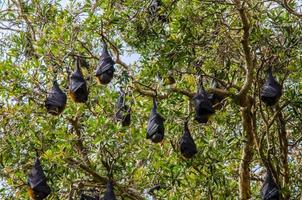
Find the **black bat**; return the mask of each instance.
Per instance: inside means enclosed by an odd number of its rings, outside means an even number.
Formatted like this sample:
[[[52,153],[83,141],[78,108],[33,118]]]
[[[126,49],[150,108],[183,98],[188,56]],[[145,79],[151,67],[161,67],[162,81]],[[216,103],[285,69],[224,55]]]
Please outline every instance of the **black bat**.
[[[116,106],[117,111],[116,114],[116,119],[122,123],[122,126],[129,126],[131,122],[131,110],[129,106],[125,104],[125,94],[121,93],[118,99]]]
[[[71,97],[73,100],[74,101],[78,103],[85,103],[88,99],[88,92],[87,85],[82,72],[80,68],[80,61],[78,57],[76,60],[76,66],[75,71],[71,74],[69,82],[69,93]]]
[[[188,122],[186,121],[184,125],[184,131],[183,135],[180,140],[179,142],[181,154],[186,158],[190,159],[191,158],[197,153],[197,150],[196,145],[190,133],[188,126]]]
[[[108,180],[106,192],[105,192],[103,200],[116,200],[116,195],[115,197],[114,191],[113,184],[111,180]]]
[[[214,105],[221,102],[224,98],[224,97],[215,93],[209,93],[208,96],[208,98],[212,104],[213,105]],[[214,88],[219,88],[218,86],[218,82],[215,80],[213,80],[211,87]]]
[[[46,181],[46,177],[41,166],[41,164],[38,158],[36,158],[35,163],[28,177],[29,190],[30,196],[31,194],[32,199],[37,200],[42,200],[46,198],[51,192],[51,190]]]
[[[164,123],[165,119],[157,112],[157,103],[155,97],[153,100],[153,108],[149,117],[147,129],[147,133],[146,138],[151,140],[152,142],[157,143],[161,142],[164,138]]]
[[[207,123],[210,116],[211,115],[215,113],[211,102],[209,101],[208,96],[206,92],[202,86],[201,86],[197,93],[194,95],[193,100],[195,108],[195,119],[200,123]]]
[[[107,49],[107,45],[105,43],[104,46],[101,56],[100,61],[97,67],[95,74],[101,84],[105,84],[103,85],[110,83],[110,82],[113,78],[114,72],[115,72],[114,65],[115,63],[112,58],[109,54]]]
[[[67,100],[67,96],[66,95],[60,88],[56,80],[54,81],[53,82],[53,86],[51,90],[48,93],[47,97],[45,101],[45,106],[47,110],[47,112],[53,115],[59,115],[65,108]]]
[[[81,194],[80,200],[99,200],[99,197],[95,196],[97,197],[93,197],[83,194]]]
[[[272,69],[270,66],[269,71],[268,77],[267,79],[261,90],[261,100],[268,106],[273,106],[278,101],[282,94],[282,88],[280,84],[276,81],[272,74]]]
[[[267,170],[265,180],[262,186],[261,191],[261,196],[262,200],[279,200],[279,189],[273,178],[270,170]]]

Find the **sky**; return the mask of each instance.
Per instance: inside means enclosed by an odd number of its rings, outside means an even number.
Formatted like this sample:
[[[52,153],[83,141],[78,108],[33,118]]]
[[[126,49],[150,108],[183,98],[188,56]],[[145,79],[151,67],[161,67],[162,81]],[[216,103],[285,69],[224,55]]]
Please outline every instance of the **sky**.
[[[138,61],[139,61],[140,57],[139,54],[135,53],[131,53],[131,54],[128,53],[121,56],[122,61],[129,65],[130,65]],[[70,1],[68,0],[61,0],[61,2],[60,3],[63,8],[66,8],[66,5],[67,7]],[[74,0],[78,2],[83,2],[83,0]]]

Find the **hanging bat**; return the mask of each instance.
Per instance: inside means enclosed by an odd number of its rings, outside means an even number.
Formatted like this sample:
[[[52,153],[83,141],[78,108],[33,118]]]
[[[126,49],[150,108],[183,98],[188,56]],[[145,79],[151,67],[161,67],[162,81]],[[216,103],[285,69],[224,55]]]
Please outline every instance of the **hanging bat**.
[[[120,121],[122,124],[122,126],[129,126],[131,122],[131,110],[129,106],[125,104],[125,94],[121,93],[118,99],[116,106],[117,109],[116,116],[117,121]]]
[[[273,178],[270,170],[268,168],[267,170],[265,180],[262,186],[261,191],[261,196],[262,200],[279,200],[279,189]]]
[[[215,113],[215,112],[211,103],[208,98],[208,96],[206,92],[202,86],[201,86],[198,91],[193,98],[193,100],[195,108],[195,119],[200,123],[207,123],[210,116]]]
[[[267,106],[273,106],[278,101],[282,94],[282,89],[281,85],[277,82],[273,76],[272,72],[272,68],[270,66],[269,71],[268,77],[267,79],[261,90],[261,95],[260,93],[261,99]]]
[[[105,85],[109,83],[113,79],[114,71],[115,73],[114,65],[115,63],[112,58],[109,54],[107,49],[107,45],[105,43],[104,46],[101,56],[100,61],[97,67],[95,74],[98,79],[100,83]]]
[[[69,79],[69,94],[74,102],[81,103],[85,103],[88,99],[88,92],[87,85],[81,70],[80,67],[80,62],[78,57],[76,60],[76,65],[75,70],[71,75]]]
[[[54,81],[53,82],[53,86],[51,90],[50,92],[49,90],[47,97],[45,101],[45,106],[47,110],[47,112],[53,115],[59,115],[65,108],[67,100],[67,96],[66,95],[60,88],[56,80]]]
[[[113,183],[112,180],[109,179],[107,185],[106,192],[105,192],[103,200],[116,200],[116,197],[114,193]]]
[[[29,187],[28,191],[30,195],[33,200],[42,200],[46,198],[51,192],[51,190],[47,183],[46,182],[46,177],[41,166],[40,162],[38,158],[36,158],[35,163],[30,173],[29,172],[28,181]]]
[[[197,152],[197,149],[194,141],[190,133],[188,126],[188,121],[186,121],[184,125],[184,131],[183,135],[180,140],[179,143],[181,153],[184,157],[189,159],[193,157]]]
[[[151,140],[152,142],[157,143],[161,142],[164,138],[164,123],[165,119],[157,112],[157,103],[155,97],[153,100],[153,108],[149,117],[147,129],[147,134],[146,138]]]

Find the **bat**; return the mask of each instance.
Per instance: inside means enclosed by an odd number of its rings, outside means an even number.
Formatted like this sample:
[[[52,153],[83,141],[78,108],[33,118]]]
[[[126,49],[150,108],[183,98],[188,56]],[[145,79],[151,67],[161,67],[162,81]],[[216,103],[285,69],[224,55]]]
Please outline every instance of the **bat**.
[[[103,200],[116,200],[116,195],[115,197],[114,191],[113,184],[111,180],[109,180],[107,184],[106,192],[105,192]]]
[[[51,192],[51,190],[46,181],[46,177],[43,170],[41,166],[41,164],[38,158],[36,158],[34,165],[31,170],[31,171],[28,176],[28,181],[29,187],[28,192],[32,199],[35,200],[42,200],[46,198]]]
[[[121,93],[118,99],[116,106],[117,109],[116,116],[117,121],[120,121],[122,124],[122,126],[129,126],[131,122],[131,110],[129,106],[125,104],[125,94]]]
[[[273,76],[272,72],[272,68],[270,66],[269,71],[268,77],[267,79],[261,90],[260,99],[268,106],[272,106],[277,103],[282,94],[282,89],[281,85],[277,82]]]
[[[261,191],[261,196],[262,200],[279,200],[279,189],[273,178],[270,170],[268,169],[266,173],[265,180],[262,186]]]
[[[215,112],[211,103],[208,98],[208,96],[206,92],[202,86],[195,95],[194,94],[193,100],[195,108],[195,120],[199,122],[200,123],[207,123],[210,116],[215,113]]]
[[[60,88],[56,80],[54,81],[53,82],[53,86],[51,90],[48,93],[47,97],[45,101],[45,106],[47,110],[47,112],[53,115],[58,115],[61,113],[62,113],[65,108],[67,100],[67,96],[66,95]]]
[[[114,66],[115,63],[112,58],[109,54],[107,49],[107,45],[105,43],[104,46],[99,63],[95,72],[95,75],[98,79],[100,83],[105,85],[111,82],[112,79],[115,71]]]
[[[188,126],[188,121],[186,121],[184,125],[184,131],[183,135],[180,140],[179,143],[181,154],[186,158],[192,158],[197,152],[196,144],[195,143],[190,133]]]
[[[88,92],[87,85],[82,72],[80,68],[80,62],[78,58],[76,60],[76,66],[75,70],[71,75],[69,79],[69,94],[74,102],[81,103],[85,103],[88,99]]]
[[[147,128],[147,133],[146,138],[151,140],[152,142],[157,143],[161,142],[164,138],[164,123],[165,119],[157,112],[157,103],[155,97],[153,100],[153,107],[151,113],[149,117]]]

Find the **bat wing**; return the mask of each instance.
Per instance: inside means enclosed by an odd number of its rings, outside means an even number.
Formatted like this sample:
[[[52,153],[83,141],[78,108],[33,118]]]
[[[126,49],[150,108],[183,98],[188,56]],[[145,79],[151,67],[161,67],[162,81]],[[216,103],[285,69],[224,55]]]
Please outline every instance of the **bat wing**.
[[[261,96],[271,98],[277,98],[279,95],[280,91],[278,87],[277,86],[267,85],[269,84],[265,85],[264,84],[261,94]]]
[[[65,93],[61,90],[57,82],[58,81],[54,81],[53,86],[51,90],[48,94],[45,103],[46,107],[64,107],[66,103],[67,99],[67,97]]]
[[[107,188],[105,193],[104,196],[104,200],[116,200],[116,197],[114,193],[113,185],[111,181],[110,180],[107,184]]]
[[[67,97],[65,93],[50,93],[47,98],[46,101],[46,105],[60,107],[65,105],[67,100]]]
[[[180,150],[183,156],[187,158],[190,158],[197,153],[196,145],[187,127],[185,127],[185,130],[183,135],[180,141]]]
[[[150,121],[149,121],[147,129],[147,139],[150,139],[157,131],[159,127],[160,126],[156,123],[154,122],[156,121],[152,120]]]
[[[38,185],[44,181],[46,181],[46,177],[41,166],[39,159],[37,158],[33,167],[30,173],[28,178],[28,182],[31,188],[33,188],[33,189],[38,186]]]
[[[279,200],[279,190],[277,185],[274,180],[273,181],[272,175],[270,171],[268,171],[266,175],[264,183],[261,189],[261,196],[263,200],[269,200],[273,199],[275,200]]]
[[[75,77],[71,77],[70,86],[70,90],[74,92],[75,92],[85,84],[86,84],[84,79],[83,78]]]
[[[97,75],[95,76],[98,76],[104,73],[109,70],[114,71],[115,71],[113,66],[114,64],[115,63],[111,60],[112,61],[108,60],[106,61],[105,59],[104,61],[100,61],[100,63],[97,69],[96,70],[95,74]]]
[[[196,94],[193,99],[194,99],[194,102],[197,113],[201,115],[207,115],[214,114],[215,112],[206,92],[204,90],[200,90],[199,93]]]
[[[47,185],[46,181],[41,182],[38,186],[37,186],[33,189],[34,193],[35,196],[37,200],[42,200],[46,198],[51,192],[51,190],[49,186]]]

